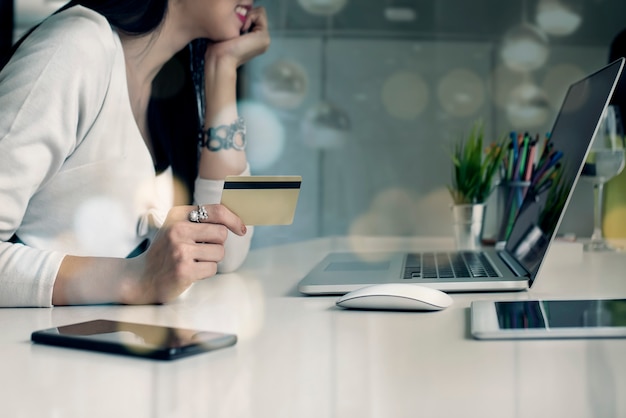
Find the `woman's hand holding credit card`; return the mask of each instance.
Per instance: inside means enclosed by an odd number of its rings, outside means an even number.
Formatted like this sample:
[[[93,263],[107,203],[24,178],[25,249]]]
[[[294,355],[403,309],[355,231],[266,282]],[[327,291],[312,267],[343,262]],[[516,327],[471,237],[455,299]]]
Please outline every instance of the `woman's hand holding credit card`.
[[[226,207],[241,218],[245,225],[290,225],[293,221],[302,180],[301,176],[227,176],[225,182],[220,203]]]

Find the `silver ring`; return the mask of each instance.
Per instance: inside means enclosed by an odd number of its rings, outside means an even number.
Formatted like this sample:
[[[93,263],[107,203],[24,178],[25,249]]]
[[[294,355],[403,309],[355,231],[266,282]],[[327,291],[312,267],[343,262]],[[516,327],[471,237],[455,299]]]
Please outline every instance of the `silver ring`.
[[[198,209],[197,210],[193,210],[190,212],[188,217],[191,222],[195,222],[198,223],[208,218],[208,213],[204,207],[200,205],[198,205]]]

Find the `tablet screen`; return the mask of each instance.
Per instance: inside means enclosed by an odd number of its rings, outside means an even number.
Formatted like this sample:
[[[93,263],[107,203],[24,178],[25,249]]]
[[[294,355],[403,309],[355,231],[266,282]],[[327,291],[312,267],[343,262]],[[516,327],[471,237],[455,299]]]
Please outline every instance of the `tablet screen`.
[[[495,303],[498,321],[500,329],[532,329],[565,328],[607,327],[626,326],[626,299],[614,299],[610,300],[562,300],[540,301],[504,301]]]

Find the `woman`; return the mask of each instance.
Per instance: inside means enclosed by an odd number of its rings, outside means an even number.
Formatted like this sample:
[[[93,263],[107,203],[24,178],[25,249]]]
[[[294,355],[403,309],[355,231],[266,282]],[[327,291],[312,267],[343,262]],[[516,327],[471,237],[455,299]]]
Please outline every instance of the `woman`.
[[[251,234],[236,215],[218,204],[225,175],[249,173],[245,152],[245,125],[236,112],[237,67],[267,49],[270,42],[264,8],[252,8],[252,0],[75,0],[45,20],[22,40],[0,74],[0,291],[0,306],[42,306],[101,303],[143,304],[171,302],[196,281],[240,266],[248,252]],[[189,57],[200,71],[195,74],[196,95],[183,87],[169,98],[154,93],[165,64],[188,52],[191,41],[196,49]],[[191,196],[183,203],[185,193],[171,193],[171,185],[190,182],[176,177],[185,170],[193,173]],[[158,173],[171,164],[173,169]],[[188,150],[181,161],[182,150]]]

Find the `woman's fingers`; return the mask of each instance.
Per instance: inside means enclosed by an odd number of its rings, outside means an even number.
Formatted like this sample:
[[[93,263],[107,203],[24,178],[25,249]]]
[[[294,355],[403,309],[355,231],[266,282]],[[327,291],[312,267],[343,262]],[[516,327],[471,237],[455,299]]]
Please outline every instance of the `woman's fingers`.
[[[186,220],[193,224],[211,224],[216,228],[197,228],[197,234],[209,234],[210,237],[221,237],[226,238],[226,232],[224,228],[226,228],[238,235],[244,235],[247,231],[246,227],[238,216],[221,204],[212,204],[214,205],[184,206],[177,209],[177,213],[173,216],[174,220]],[[195,242],[212,242],[199,239]]]
[[[200,222],[206,223],[223,225],[237,235],[245,235],[247,229],[240,218],[227,208],[220,204],[216,204],[212,205],[206,205],[202,206],[206,211],[208,217]]]
[[[267,29],[267,17],[265,9],[262,7],[258,7],[251,9],[248,13],[246,21],[242,30],[245,33],[249,32],[251,28],[254,31],[263,31]]]
[[[190,261],[199,262],[214,262],[216,263],[220,261],[224,258],[224,246],[219,243],[203,243],[186,244],[184,249],[185,255]]]
[[[199,261],[193,264],[192,280],[193,282],[214,276],[217,272],[217,262],[201,262]]]

